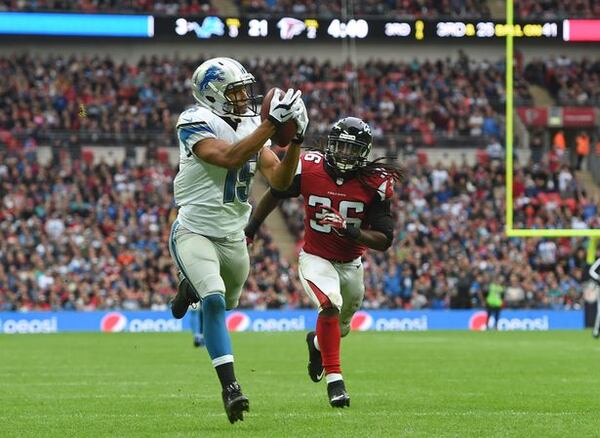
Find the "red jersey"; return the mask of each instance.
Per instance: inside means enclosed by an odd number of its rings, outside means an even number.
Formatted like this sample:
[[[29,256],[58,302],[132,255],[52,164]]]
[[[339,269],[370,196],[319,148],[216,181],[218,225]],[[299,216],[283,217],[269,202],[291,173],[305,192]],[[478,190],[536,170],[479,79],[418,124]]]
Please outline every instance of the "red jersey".
[[[393,195],[393,182],[389,176],[384,174],[377,174],[370,176],[364,183],[356,178],[345,179],[332,177],[325,168],[325,157],[320,152],[309,152],[301,155],[294,187],[292,196],[301,194],[304,199],[305,220],[304,251],[332,261],[348,262],[361,256],[367,248],[351,238],[337,235],[332,229],[330,225],[318,225],[318,221],[322,216],[322,206],[335,208],[345,218],[348,225],[365,229],[371,228],[368,222],[369,210],[374,204],[380,204]]]

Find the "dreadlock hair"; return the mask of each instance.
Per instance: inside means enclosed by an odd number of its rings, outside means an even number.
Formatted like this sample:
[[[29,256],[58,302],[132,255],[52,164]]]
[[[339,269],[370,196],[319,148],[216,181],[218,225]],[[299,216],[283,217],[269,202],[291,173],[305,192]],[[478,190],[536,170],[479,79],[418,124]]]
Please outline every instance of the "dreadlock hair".
[[[395,184],[403,181],[405,176],[405,168],[394,163],[398,160],[396,156],[382,156],[368,162],[357,170],[349,172],[355,177],[366,187],[377,192],[380,190],[371,186],[367,181],[368,178],[378,174],[388,178],[392,179]],[[326,152],[326,147],[322,140],[320,142],[311,146],[302,146],[302,148],[311,151],[319,152],[324,155]]]
[[[403,181],[405,174],[405,169],[401,166],[393,163],[396,161],[396,157],[383,156],[369,162],[356,170],[356,177],[364,186],[376,191],[380,190],[371,186],[373,185],[368,184],[367,180],[370,176],[377,175],[381,175],[386,178],[392,179],[395,184]]]

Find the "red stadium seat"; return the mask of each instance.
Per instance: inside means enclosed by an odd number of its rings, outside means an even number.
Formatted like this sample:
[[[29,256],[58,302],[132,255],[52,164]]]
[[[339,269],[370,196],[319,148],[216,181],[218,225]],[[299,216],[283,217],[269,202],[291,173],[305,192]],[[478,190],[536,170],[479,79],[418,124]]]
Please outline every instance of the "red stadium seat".
[[[94,151],[88,148],[84,148],[83,150],[82,148],[82,158],[85,163],[90,166],[93,164],[94,160]]]
[[[157,159],[160,163],[164,164],[168,164],[169,160],[169,155],[168,150],[164,148],[160,148],[157,152]]]
[[[481,165],[485,165],[489,163],[489,156],[486,150],[478,149],[476,153],[476,155],[477,163]]]

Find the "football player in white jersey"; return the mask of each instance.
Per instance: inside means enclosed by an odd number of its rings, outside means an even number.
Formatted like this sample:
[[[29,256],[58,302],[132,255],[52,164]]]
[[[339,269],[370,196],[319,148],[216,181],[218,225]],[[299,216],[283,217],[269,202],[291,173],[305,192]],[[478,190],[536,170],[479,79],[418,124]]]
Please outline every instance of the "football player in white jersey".
[[[598,285],[597,306],[597,311],[592,333],[595,338],[600,338],[600,257],[589,267],[589,274],[591,279],[596,282],[597,287]]]
[[[198,104],[182,112],[177,123],[177,133],[180,149],[179,171],[174,180],[174,196],[179,209],[177,218],[172,226],[169,244],[171,254],[180,272],[178,291],[170,306],[174,318],[183,318],[189,306],[200,301],[202,314],[205,343],[223,389],[222,395],[226,413],[231,423],[243,419],[243,412],[249,409],[248,397],[244,396],[234,374],[232,348],[225,321],[225,311],[237,307],[240,294],[249,272],[249,261],[244,232],[251,210],[248,198],[251,180],[257,169],[265,176],[270,186],[282,190],[291,184],[298,162],[301,145],[308,122],[306,109],[298,91],[276,92],[270,103],[268,120],[261,122],[258,109],[262,97],[254,94],[255,77],[234,59],[220,57],[208,60],[198,67],[192,77],[193,95]],[[296,122],[297,131],[282,161],[266,146],[278,127],[292,119]]]

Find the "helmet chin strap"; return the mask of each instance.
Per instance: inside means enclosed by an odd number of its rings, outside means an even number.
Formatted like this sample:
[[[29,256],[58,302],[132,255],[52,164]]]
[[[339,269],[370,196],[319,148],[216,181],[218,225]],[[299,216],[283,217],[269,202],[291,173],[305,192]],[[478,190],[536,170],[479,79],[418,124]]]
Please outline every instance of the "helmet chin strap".
[[[357,169],[355,166],[350,169],[343,169],[339,168],[335,157],[328,155],[325,162],[326,166],[325,167],[328,172],[333,178],[340,179],[344,179],[353,178],[354,174]]]

